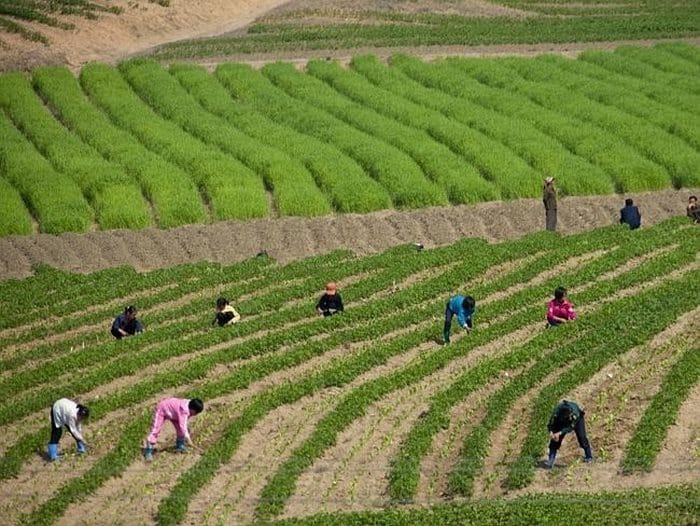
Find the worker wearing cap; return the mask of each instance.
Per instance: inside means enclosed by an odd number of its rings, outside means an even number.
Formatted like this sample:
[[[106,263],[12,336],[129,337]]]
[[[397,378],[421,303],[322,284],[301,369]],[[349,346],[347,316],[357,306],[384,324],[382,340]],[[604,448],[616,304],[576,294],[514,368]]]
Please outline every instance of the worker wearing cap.
[[[334,315],[340,312],[343,312],[344,308],[341,296],[337,291],[336,283],[329,282],[326,285],[324,294],[320,298],[316,306],[317,312],[325,317]]]
[[[555,231],[557,222],[557,192],[554,186],[554,177],[546,177],[543,192],[543,200],[546,216],[546,230],[551,231]]]

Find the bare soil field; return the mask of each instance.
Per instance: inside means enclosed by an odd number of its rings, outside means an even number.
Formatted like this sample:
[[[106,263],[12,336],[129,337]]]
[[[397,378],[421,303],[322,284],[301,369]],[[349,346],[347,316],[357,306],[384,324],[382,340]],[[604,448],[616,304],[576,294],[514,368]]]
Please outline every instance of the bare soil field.
[[[159,229],[98,231],[82,234],[11,236],[0,239],[0,280],[28,277],[36,264],[43,263],[62,270],[86,273],[121,265],[133,266],[137,271],[145,271],[193,262],[206,261],[229,264],[253,257],[262,251],[282,263],[340,249],[348,249],[359,255],[379,252],[400,244],[420,243],[427,248],[453,243],[464,237],[478,237],[493,242],[516,238],[544,228],[544,212],[542,202],[537,199],[524,199],[506,202],[490,202],[471,206],[437,207],[408,211],[382,211],[365,215],[355,214],[335,215],[316,218],[292,218],[266,219],[241,222],[221,222],[210,225],[191,225],[168,230]],[[558,231],[567,234],[617,223],[623,197],[612,196],[560,198]],[[641,193],[630,195],[640,207],[644,225],[650,226],[670,217],[684,214],[687,197],[699,189]]]

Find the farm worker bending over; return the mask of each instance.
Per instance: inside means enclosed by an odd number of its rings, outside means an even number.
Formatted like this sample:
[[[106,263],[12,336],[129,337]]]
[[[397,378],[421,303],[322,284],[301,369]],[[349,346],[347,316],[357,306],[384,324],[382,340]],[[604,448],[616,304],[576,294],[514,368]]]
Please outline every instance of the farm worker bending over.
[[[86,452],[87,445],[83,437],[81,427],[81,422],[89,417],[89,408],[66,398],[62,398],[53,403],[50,413],[51,421],[51,432],[50,441],[48,445],[48,456],[49,460],[53,461],[57,460],[59,455],[58,444],[65,426],[76,441],[77,449],[78,454],[82,454]]]
[[[337,291],[336,283],[330,282],[326,284],[325,293],[320,298],[316,306],[317,312],[325,317],[331,316],[344,311],[344,308],[341,296]]]
[[[639,228],[641,224],[641,215],[637,206],[634,205],[633,200],[629,198],[625,200],[625,206],[620,211],[620,224],[627,224],[631,230]]]
[[[216,315],[212,323],[213,326],[216,322],[221,327],[237,323],[241,317],[240,315],[229,302],[226,298],[221,297],[216,300]]]
[[[443,335],[445,344],[449,344],[452,319],[456,314],[460,326],[469,333],[473,325],[472,318],[475,312],[475,301],[473,297],[469,296],[455,295],[449,299],[446,305]]]
[[[546,216],[546,230],[551,231],[555,231],[557,222],[557,194],[556,189],[554,186],[554,177],[546,177],[543,189],[543,200]]]
[[[562,287],[557,287],[554,292],[554,298],[548,303],[547,316],[548,327],[552,327],[576,319],[576,313],[571,303],[568,299],[566,289]]]
[[[188,428],[188,421],[189,417],[194,416],[202,412],[204,407],[203,402],[199,399],[189,399],[169,398],[163,400],[157,404],[151,431],[146,440],[146,446],[144,450],[144,456],[147,461],[153,459],[154,448],[157,443],[159,434],[166,419],[172,423],[176,431],[176,451],[181,452],[187,452],[186,444],[193,445]]]
[[[111,334],[118,340],[126,336],[142,333],[144,330],[142,323],[136,318],[137,310],[132,304],[131,306],[126,307],[123,313],[119,315],[114,319],[111,330]]]
[[[580,446],[584,451],[585,457],[585,462],[589,463],[593,461],[592,451],[586,433],[584,417],[585,413],[576,403],[564,400],[555,408],[550,418],[548,425],[548,429],[550,434],[549,451],[547,463],[547,467],[551,469],[554,465],[555,459],[564,437],[569,432],[574,431]]]

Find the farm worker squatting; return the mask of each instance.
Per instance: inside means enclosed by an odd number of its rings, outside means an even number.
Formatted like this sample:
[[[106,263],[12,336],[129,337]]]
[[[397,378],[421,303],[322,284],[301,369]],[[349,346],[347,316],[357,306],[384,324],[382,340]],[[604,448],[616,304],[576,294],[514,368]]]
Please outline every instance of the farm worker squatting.
[[[89,408],[66,398],[62,398],[53,403],[50,413],[51,421],[51,434],[47,449],[49,460],[54,461],[58,459],[59,455],[59,451],[58,444],[65,426],[76,441],[76,448],[78,453],[82,454],[86,452],[87,445],[82,434],[81,422],[89,417]]]
[[[620,224],[627,224],[631,230],[638,229],[641,224],[641,215],[637,206],[635,206],[632,199],[629,198],[625,200],[625,206],[620,211]]]
[[[547,468],[552,468],[558,451],[566,434],[574,431],[580,446],[584,451],[586,463],[591,463],[593,459],[591,448],[586,433],[584,417],[585,413],[575,402],[565,400],[555,407],[548,424],[548,429],[550,434],[549,451],[547,463]]]
[[[142,323],[136,318],[137,310],[132,304],[124,309],[124,312],[116,317],[113,322],[111,329],[111,333],[115,338],[119,340],[126,336],[129,336],[142,333],[144,330]]]
[[[449,299],[446,305],[445,316],[445,320],[443,333],[444,343],[449,345],[450,341],[450,334],[452,319],[456,314],[460,326],[469,333],[473,325],[472,318],[475,312],[475,301],[473,297],[469,296],[455,295]]]
[[[573,321],[576,317],[576,313],[566,294],[567,292],[565,288],[561,287],[557,287],[554,292],[554,298],[548,304],[547,314],[546,316],[548,324],[547,327],[553,327],[565,322]]]
[[[318,301],[316,307],[317,312],[325,317],[331,316],[344,311],[344,308],[341,296],[337,291],[336,284],[332,282],[326,283],[325,292]]]
[[[217,299],[216,306],[216,315],[212,322],[212,325],[217,324],[221,327],[237,323],[241,318],[240,314],[235,309],[226,298],[221,297]]]
[[[176,451],[181,452],[187,452],[186,444],[193,445],[188,428],[188,419],[202,412],[204,408],[203,402],[199,399],[189,399],[169,398],[161,401],[156,406],[153,423],[151,431],[146,440],[146,446],[144,449],[144,458],[147,460],[152,460],[156,444],[163,425],[166,420],[170,421],[176,429]]]

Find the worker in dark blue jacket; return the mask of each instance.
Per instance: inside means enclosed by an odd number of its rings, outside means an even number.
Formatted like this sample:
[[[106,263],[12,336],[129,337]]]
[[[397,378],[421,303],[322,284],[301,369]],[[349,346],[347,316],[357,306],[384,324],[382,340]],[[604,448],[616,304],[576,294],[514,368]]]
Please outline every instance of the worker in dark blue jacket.
[[[444,327],[443,334],[445,344],[449,344],[452,319],[456,315],[459,325],[468,332],[472,330],[473,324],[472,318],[475,312],[475,301],[473,297],[469,296],[455,295],[449,299],[446,306]]]
[[[553,468],[557,453],[561,445],[565,435],[574,430],[580,447],[584,450],[585,462],[589,463],[593,461],[592,450],[586,433],[584,417],[585,413],[575,402],[565,400],[556,406],[550,418],[548,425],[548,429],[550,434],[549,453],[546,467]]]
[[[629,198],[625,200],[625,207],[620,210],[620,224],[627,224],[631,230],[639,228],[641,224],[641,215],[637,206],[635,206],[632,199]]]

